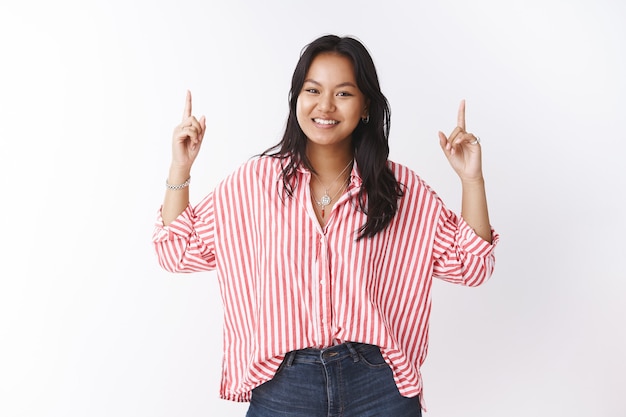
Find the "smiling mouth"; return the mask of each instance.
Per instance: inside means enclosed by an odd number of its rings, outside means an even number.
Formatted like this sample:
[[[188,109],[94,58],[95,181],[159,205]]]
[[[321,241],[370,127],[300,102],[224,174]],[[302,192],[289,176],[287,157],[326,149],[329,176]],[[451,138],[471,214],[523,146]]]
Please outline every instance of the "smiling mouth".
[[[324,125],[335,125],[339,123],[338,121],[334,120],[325,119],[313,118],[315,119],[311,119],[316,123]]]

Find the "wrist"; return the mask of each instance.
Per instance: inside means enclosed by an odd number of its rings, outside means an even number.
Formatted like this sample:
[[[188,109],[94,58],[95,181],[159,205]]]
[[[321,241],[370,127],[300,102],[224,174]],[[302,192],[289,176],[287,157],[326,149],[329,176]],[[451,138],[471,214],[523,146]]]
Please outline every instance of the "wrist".
[[[484,179],[481,174],[481,176],[474,178],[461,178],[461,182],[463,187],[473,188],[474,187],[484,187],[485,181],[484,183]]]
[[[168,182],[170,181],[166,180],[165,185],[168,190],[180,190],[185,188],[189,186],[191,177],[188,177],[183,183],[173,184],[172,184]]]
[[[169,172],[167,179],[167,183],[170,184],[175,185],[184,183],[190,176],[190,168],[186,167],[181,167],[171,166]]]

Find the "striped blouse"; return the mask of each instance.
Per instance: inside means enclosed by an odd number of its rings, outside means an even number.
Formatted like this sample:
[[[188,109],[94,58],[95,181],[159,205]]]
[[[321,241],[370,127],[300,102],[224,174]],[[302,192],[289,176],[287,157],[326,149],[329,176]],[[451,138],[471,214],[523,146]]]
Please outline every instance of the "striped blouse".
[[[355,164],[347,190],[337,201],[323,229],[317,221],[310,194],[310,172],[303,168],[297,171],[297,183],[292,198],[284,196],[280,160],[270,157],[260,157],[247,162],[224,180],[195,207],[190,206],[166,228],[158,215],[153,238],[160,265],[171,273],[216,270],[224,305],[224,353],[220,397],[235,401],[249,401],[252,389],[272,378],[287,352],[308,347],[324,347],[347,341],[377,345],[393,371],[395,381],[402,396],[413,397],[422,391],[420,368],[427,354],[432,276],[456,283],[475,287],[487,280],[494,267],[493,249],[499,238],[494,231],[492,244],[481,239],[465,221],[446,208],[438,196],[411,169],[390,161],[389,165],[406,192],[399,202],[397,213],[387,228],[373,237],[356,241],[358,231],[367,218],[358,208],[357,194],[362,184]]]

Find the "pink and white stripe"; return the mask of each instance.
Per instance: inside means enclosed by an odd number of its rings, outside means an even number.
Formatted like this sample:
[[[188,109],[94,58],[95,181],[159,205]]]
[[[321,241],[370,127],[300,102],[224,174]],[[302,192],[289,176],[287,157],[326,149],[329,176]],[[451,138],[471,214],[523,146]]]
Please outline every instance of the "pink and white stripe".
[[[398,213],[387,228],[373,238],[356,241],[357,231],[367,218],[357,208],[356,195],[361,186],[358,168],[354,166],[348,190],[336,203],[324,229],[320,226],[314,214],[309,188],[310,172],[300,169],[293,199],[283,196],[279,160],[267,156],[248,161],[219,185],[195,207],[189,206],[170,226],[164,227],[159,215],[153,238],[160,265],[171,272],[191,272],[217,269],[224,306],[224,354],[221,397],[235,401],[248,401],[253,388],[272,378],[287,352],[308,347],[323,347],[347,341],[377,344],[393,371],[396,383],[402,395],[412,397],[423,391],[420,369],[427,353],[432,277],[469,286],[481,285],[492,274],[495,259],[492,252],[499,238],[494,231],[492,245],[484,241],[459,217],[445,207],[436,194],[411,170],[399,164],[388,162],[396,177],[405,186],[405,196],[400,200]]]

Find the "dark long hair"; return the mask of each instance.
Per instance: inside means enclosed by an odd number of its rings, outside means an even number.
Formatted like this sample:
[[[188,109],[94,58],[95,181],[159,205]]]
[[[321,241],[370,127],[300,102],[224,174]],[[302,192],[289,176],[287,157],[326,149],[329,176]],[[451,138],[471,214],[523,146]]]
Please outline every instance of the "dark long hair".
[[[267,150],[262,154],[283,159],[285,163],[283,167],[282,176],[285,191],[290,198],[293,194],[297,167],[301,164],[310,170],[314,170],[306,154],[307,139],[297,120],[296,108],[298,97],[302,89],[306,75],[313,60],[318,54],[331,52],[347,57],[353,64],[357,86],[369,102],[369,123],[360,122],[352,133],[352,141],[353,151],[363,183],[358,195],[358,206],[367,216],[366,222],[359,230],[358,239],[375,236],[379,232],[385,229],[397,212],[398,200],[403,194],[402,188],[387,165],[389,150],[388,140],[390,127],[390,108],[387,100],[381,91],[375,66],[371,57],[364,45],[354,38],[326,35],[315,40],[304,48],[293,74],[289,99],[289,114],[283,138],[279,143]]]

